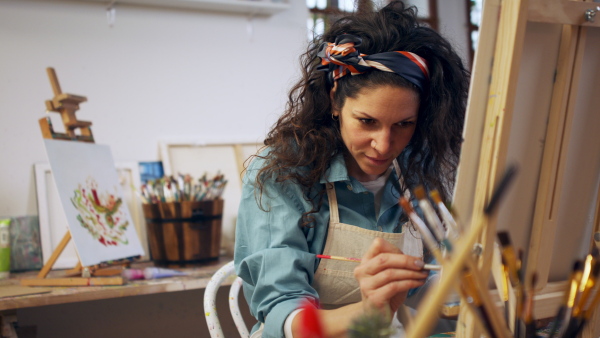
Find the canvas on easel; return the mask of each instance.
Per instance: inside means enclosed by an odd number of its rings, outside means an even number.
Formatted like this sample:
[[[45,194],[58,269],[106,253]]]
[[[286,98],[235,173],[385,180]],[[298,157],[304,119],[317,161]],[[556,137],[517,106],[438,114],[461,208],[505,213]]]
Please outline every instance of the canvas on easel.
[[[99,277],[120,275],[120,268],[110,269],[110,261],[125,262],[121,267],[127,264],[129,258],[144,255],[144,251],[138,237],[131,217],[125,203],[109,147],[95,144],[91,129],[91,122],[77,120],[75,113],[79,108],[79,103],[87,101],[85,97],[62,93],[54,69],[48,67],[47,71],[55,97],[45,102],[48,111],[60,113],[65,129],[64,133],[55,132],[50,117],[43,118],[39,121],[57,189],[67,221],[68,230],[65,235],[39,273],[37,278],[20,280],[22,285],[70,285],[74,286],[97,285],[120,285],[124,283],[123,277]],[[65,278],[47,278],[48,273],[71,239],[75,245],[79,261],[75,268],[67,272]],[[70,277],[79,273],[82,277]]]
[[[125,203],[109,146],[78,142],[46,139],[44,140],[53,175],[67,221],[69,229],[82,265],[87,266],[99,264],[103,262],[141,255],[144,253],[129,212]]]

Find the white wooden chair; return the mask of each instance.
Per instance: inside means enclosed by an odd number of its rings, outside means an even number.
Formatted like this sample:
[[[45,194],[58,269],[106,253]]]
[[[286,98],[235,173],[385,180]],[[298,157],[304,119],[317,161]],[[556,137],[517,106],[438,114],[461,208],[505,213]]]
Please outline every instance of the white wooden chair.
[[[234,262],[231,261],[219,269],[211,278],[205,290],[204,299],[204,310],[209,331],[211,338],[224,337],[220,322],[218,318],[215,299],[218,290],[222,283],[230,276],[235,275]],[[240,289],[242,286],[242,279],[238,276],[231,286],[229,294],[229,305],[232,317],[240,335],[243,338],[249,337],[249,332],[239,310],[238,298]]]

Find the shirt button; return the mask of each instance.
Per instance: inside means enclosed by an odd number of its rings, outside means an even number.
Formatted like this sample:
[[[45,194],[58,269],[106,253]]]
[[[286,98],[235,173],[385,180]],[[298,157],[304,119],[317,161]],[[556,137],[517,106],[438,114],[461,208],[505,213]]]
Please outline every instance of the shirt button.
[[[348,190],[352,191],[353,190],[352,185],[347,185]]]

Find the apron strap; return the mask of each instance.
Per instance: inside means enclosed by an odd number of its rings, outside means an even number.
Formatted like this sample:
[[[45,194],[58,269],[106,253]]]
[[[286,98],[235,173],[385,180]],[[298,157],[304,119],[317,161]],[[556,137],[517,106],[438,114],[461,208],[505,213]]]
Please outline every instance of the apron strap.
[[[330,222],[336,223],[340,223],[339,216],[338,207],[334,183],[328,182],[326,185],[327,192],[329,204],[330,214]]]
[[[403,176],[401,173],[399,165],[396,158],[393,161],[393,165],[397,175],[399,179],[398,180],[398,181],[400,188],[401,189],[405,187]],[[406,198],[409,202],[411,199],[411,195],[409,189],[406,189],[403,194],[405,199]]]

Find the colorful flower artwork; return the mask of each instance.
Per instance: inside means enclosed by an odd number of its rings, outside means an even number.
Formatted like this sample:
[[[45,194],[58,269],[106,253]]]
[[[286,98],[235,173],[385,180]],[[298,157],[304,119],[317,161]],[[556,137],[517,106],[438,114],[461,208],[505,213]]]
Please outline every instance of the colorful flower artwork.
[[[125,201],[109,146],[74,141],[52,140],[44,140],[51,167],[52,173],[68,225],[65,231],[69,230],[82,266],[89,266],[108,261],[144,255],[143,249]]]
[[[79,212],[77,219],[82,227],[88,230],[91,236],[105,246],[115,245],[127,245],[129,242],[126,236],[126,232],[127,228],[130,224],[123,212],[123,200],[114,193],[106,192],[99,194],[97,182],[90,176],[86,182],[86,187],[80,185],[74,192],[71,202]]]

